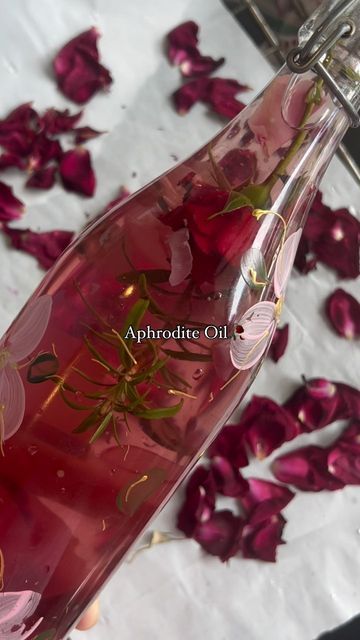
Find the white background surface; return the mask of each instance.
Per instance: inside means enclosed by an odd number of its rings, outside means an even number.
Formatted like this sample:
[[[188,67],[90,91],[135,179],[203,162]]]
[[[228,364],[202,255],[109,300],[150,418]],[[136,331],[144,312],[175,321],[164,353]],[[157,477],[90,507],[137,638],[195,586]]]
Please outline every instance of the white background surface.
[[[56,50],[73,36],[95,24],[103,33],[100,45],[103,62],[111,69],[114,79],[110,94],[96,96],[86,108],[82,123],[110,132],[89,144],[99,182],[95,199],[85,200],[58,187],[49,192],[30,193],[22,190],[23,177],[5,176],[28,206],[24,219],[16,226],[43,230],[57,228],[80,229],[86,220],[85,213],[94,215],[116,196],[120,185],[125,184],[132,192],[173,164],[173,153],[181,160],[209,139],[221,127],[221,120],[208,114],[206,106],[198,105],[184,119],[177,116],[167,98],[180,84],[179,72],[168,64],[163,52],[163,36],[183,20],[193,19],[201,25],[201,50],[216,57],[223,55],[228,59],[217,75],[236,78],[255,90],[244,96],[249,101],[273,75],[270,68],[218,0],[131,0],[14,0],[5,4],[3,0],[0,33],[1,115],[24,101],[33,100],[37,109],[53,106],[60,108],[73,106],[57,92],[48,64]],[[85,636],[91,640],[264,640],[313,640],[322,631],[343,622],[360,611],[360,488],[346,488],[342,492],[298,495],[285,511],[289,521],[284,534],[288,543],[280,548],[276,566],[234,557],[227,566],[204,554],[193,541],[177,541],[155,547],[123,565],[102,594],[102,622]],[[289,350],[277,366],[267,361],[252,391],[283,401],[300,381],[300,375],[325,377],[357,385],[360,377],[359,348],[339,338],[327,326],[320,312],[324,298],[338,285],[359,295],[359,282],[339,282],[333,273],[321,267],[305,279],[294,272],[289,288],[284,320],[291,322]],[[0,236],[0,329],[5,329],[44,274],[31,257],[8,248]],[[326,202],[334,207],[359,205],[360,189],[338,161],[334,160],[323,183]],[[151,529],[174,530],[175,513],[181,496],[177,494]],[[329,441],[343,425],[335,425],[319,433],[301,437],[295,445]],[[252,464],[246,474],[269,477],[269,461]],[[86,637],[76,631],[71,636],[77,640]],[[293,448],[291,443],[281,451]]]

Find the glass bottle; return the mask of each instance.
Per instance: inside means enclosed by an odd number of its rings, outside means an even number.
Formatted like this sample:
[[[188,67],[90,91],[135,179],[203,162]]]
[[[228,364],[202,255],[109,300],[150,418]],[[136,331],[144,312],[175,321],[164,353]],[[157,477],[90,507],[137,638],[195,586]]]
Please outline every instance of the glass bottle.
[[[6,639],[59,640],[69,631],[152,518],[157,514],[238,404],[257,373],[279,321],[287,283],[305,219],[323,173],[359,106],[359,2],[330,2],[300,30],[301,47],[315,33],[312,50],[294,54],[289,63],[298,72],[313,53],[312,69],[300,75],[284,67],[263,92],[207,145],[91,225],[63,254],[1,340],[0,357],[1,518],[0,523],[0,636]],[[330,36],[339,20],[346,21],[335,38]],[[319,31],[318,27],[334,8],[331,21]]]

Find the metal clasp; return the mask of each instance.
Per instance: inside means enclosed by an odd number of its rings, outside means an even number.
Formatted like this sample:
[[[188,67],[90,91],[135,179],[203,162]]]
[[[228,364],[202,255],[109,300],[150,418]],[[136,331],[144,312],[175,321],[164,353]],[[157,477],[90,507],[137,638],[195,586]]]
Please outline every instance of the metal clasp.
[[[324,65],[320,60],[341,38],[347,38],[352,36],[355,32],[356,28],[354,22],[347,16],[342,15],[355,4],[359,0],[343,0],[338,6],[334,8],[317,28],[303,47],[297,47],[291,50],[287,57],[287,64],[291,71],[301,74],[313,69],[324,81],[342,105],[348,114],[352,123],[352,127],[358,127],[360,124],[360,116],[352,104],[344,94]]]

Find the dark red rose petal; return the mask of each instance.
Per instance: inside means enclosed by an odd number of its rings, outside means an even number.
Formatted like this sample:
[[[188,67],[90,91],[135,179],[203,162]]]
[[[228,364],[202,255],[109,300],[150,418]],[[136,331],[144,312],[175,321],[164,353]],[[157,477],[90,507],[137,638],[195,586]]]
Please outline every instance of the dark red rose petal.
[[[32,147],[30,155],[28,159],[28,167],[30,171],[44,168],[45,165],[52,160],[58,161],[61,157],[63,153],[62,148],[58,140],[54,140],[48,137],[44,133],[40,133],[36,138]]]
[[[246,91],[250,88],[245,85],[240,84],[236,80],[220,78],[211,78],[207,87],[207,91],[205,100],[211,107],[214,111],[220,115],[230,119],[234,118],[245,106],[245,104],[237,100],[235,96],[240,92]]]
[[[298,270],[301,273],[305,275],[315,269],[317,265],[317,259],[315,255],[311,252],[310,247],[309,241],[302,234],[299,244],[294,263],[294,265]]]
[[[325,427],[336,419],[339,403],[339,396],[335,384],[329,381],[322,379],[314,379],[306,382],[306,384],[298,388],[290,398],[285,402],[284,407],[301,425],[302,430],[311,431]]]
[[[47,166],[49,167],[42,168],[37,171],[33,172],[27,181],[26,184],[27,187],[38,189],[42,189],[46,190],[52,188],[55,182],[57,170],[57,166]]]
[[[279,485],[275,483],[256,478],[248,478],[249,491],[241,498],[241,503],[247,514],[247,523],[254,525],[269,519],[273,516],[279,514],[289,503],[294,498],[294,493],[284,486]]]
[[[24,204],[18,199],[14,195],[11,187],[4,183],[0,181],[0,221],[7,222],[7,221],[16,220],[20,218],[24,210]]]
[[[234,148],[226,153],[219,163],[219,165],[231,186],[237,189],[246,185],[253,180],[256,171],[257,163],[256,157],[254,153],[248,150]]]
[[[39,117],[37,113],[33,108],[31,103],[24,103],[10,112],[6,118],[0,121],[0,133],[6,133],[26,129],[30,129],[37,130],[39,125]]]
[[[344,383],[337,382],[333,384],[335,384],[339,395],[339,403],[336,416],[336,419],[348,419],[346,418],[360,419],[360,390],[350,386]]]
[[[211,445],[206,454],[211,458],[218,456],[225,458],[236,468],[248,466],[248,459],[244,443],[244,434],[245,428],[240,422],[238,425],[229,425],[224,427]]]
[[[243,530],[242,546],[243,556],[247,558],[259,559],[268,562],[276,562],[277,547],[285,542],[281,539],[286,520],[280,515],[275,515],[268,519],[256,524],[249,524],[245,523]]]
[[[297,436],[300,432],[299,426],[297,422],[287,410],[269,398],[257,396],[253,396],[242,415],[241,422],[245,430],[245,438],[255,456],[261,460],[266,457],[285,442],[291,440]]]
[[[21,128],[7,132],[0,132],[0,144],[8,153],[17,155],[18,157],[23,158],[27,156],[31,151],[34,142],[36,138],[36,134],[32,130]]]
[[[208,75],[224,63],[224,58],[216,60],[209,56],[203,56],[197,48],[198,38],[197,36],[199,28],[195,22],[190,21],[181,24],[168,33],[167,37],[168,43],[168,57],[171,63],[180,67],[181,72],[184,77],[192,77],[204,75]]]
[[[328,469],[330,473],[345,485],[360,485],[360,450],[353,451],[339,447],[334,447],[329,451],[328,458]]]
[[[209,78],[199,78],[182,85],[179,89],[174,92],[172,97],[173,99],[175,108],[179,115],[184,115],[199,101],[204,101],[207,95],[207,90],[209,82]]]
[[[81,118],[83,114],[82,110],[74,114],[70,114],[69,108],[62,111],[60,111],[54,108],[51,108],[46,110],[40,120],[41,127],[44,132],[49,135],[56,135],[67,132],[72,131]]]
[[[269,355],[276,364],[284,354],[286,350],[288,342],[289,332],[289,327],[288,323],[282,327],[276,329],[272,342],[269,349]]]
[[[99,37],[99,33],[94,27],[79,35],[67,43],[58,53],[53,62],[54,69],[59,87],[66,96],[72,100],[80,104],[87,102],[96,92],[109,86],[112,82],[112,78],[108,70],[100,64],[97,46],[97,41]]]
[[[206,522],[211,516],[215,507],[215,496],[216,488],[214,478],[211,471],[202,466],[198,466],[191,476],[186,487],[185,498],[184,502],[178,514],[177,523],[177,527],[184,532],[186,536],[191,537],[198,522],[199,523]]]
[[[328,318],[336,332],[341,336],[351,340],[360,337],[360,303],[351,295],[339,287],[328,297],[325,303],[325,307]]]
[[[95,138],[106,133],[103,131],[98,131],[88,126],[80,127],[74,129],[75,139],[75,144],[82,144],[82,143]]]
[[[276,478],[280,481],[294,486],[303,491],[309,491],[318,492],[324,490],[334,491],[343,488],[344,484],[330,473],[328,469],[328,450],[317,446],[310,445],[291,452],[276,459],[272,466],[272,470]]]
[[[241,538],[243,523],[242,519],[236,516],[229,510],[221,510],[213,513],[209,520],[203,523],[199,523],[194,530],[193,537],[202,547],[209,554],[217,556],[224,562],[234,556],[241,549]]]
[[[53,231],[40,233],[34,232],[29,229],[12,229],[5,226],[2,231],[10,238],[13,247],[26,252],[35,257],[44,269],[49,269],[69,244],[74,236],[74,232],[57,230]]]
[[[244,495],[248,489],[248,482],[243,477],[237,468],[229,462],[226,458],[218,456],[212,457],[212,464],[211,469],[215,480],[217,491],[225,496],[232,497],[236,497]]]
[[[0,171],[5,170],[9,168],[17,168],[24,171],[26,165],[24,160],[15,154],[6,153],[1,155],[0,156]]]
[[[77,192],[89,197],[93,196],[96,186],[96,178],[92,166],[90,153],[82,147],[78,147],[64,153],[59,164],[59,171],[64,186],[67,190]]]

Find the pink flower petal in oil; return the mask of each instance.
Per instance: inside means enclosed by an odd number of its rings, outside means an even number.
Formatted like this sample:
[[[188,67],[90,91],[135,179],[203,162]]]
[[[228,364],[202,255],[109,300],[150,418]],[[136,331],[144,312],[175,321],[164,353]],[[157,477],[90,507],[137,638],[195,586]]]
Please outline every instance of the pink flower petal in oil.
[[[328,467],[328,450],[319,446],[311,445],[296,450],[277,458],[272,465],[272,470],[276,478],[281,482],[290,484],[303,491],[307,491],[318,492],[324,490],[333,491],[343,488],[344,483],[329,472]]]
[[[40,342],[47,328],[51,313],[52,307],[52,298],[48,293],[30,301],[26,306],[23,312],[15,319],[2,341],[1,346],[6,349],[9,354],[9,361],[12,363],[18,363],[31,354],[36,348]]]
[[[276,317],[275,319],[276,308],[274,303],[267,301],[257,303],[248,309],[238,322],[238,327],[233,338],[230,343],[230,352],[231,360],[235,368],[242,370],[248,369],[258,362],[268,346],[274,334],[276,327]]]
[[[229,510],[223,510],[219,511],[215,511],[212,515],[206,522],[197,524],[192,537],[198,542],[207,553],[217,556],[224,562],[234,556],[241,548],[241,538],[243,523],[242,519],[236,516]]]
[[[257,162],[255,154],[252,151],[244,149],[234,148],[227,152],[223,157],[219,163],[219,165],[228,181],[235,189],[245,186],[253,180],[256,170]]]
[[[276,562],[277,547],[284,543],[282,536],[283,531],[286,521],[281,515],[277,514],[266,520],[261,521],[257,524],[253,524],[245,522],[243,530],[242,547],[243,557],[250,558],[271,562]]]
[[[82,147],[78,147],[64,153],[59,164],[59,171],[64,186],[67,190],[77,192],[89,197],[93,197],[96,186],[96,178],[92,166],[90,153]]]
[[[336,332],[342,337],[344,337],[350,340],[360,337],[360,304],[352,295],[340,288],[338,288],[328,297],[325,303],[326,312],[329,320]]]
[[[35,611],[41,599],[41,594],[30,590],[18,592],[0,592],[0,637],[5,640],[24,640],[32,635],[41,622],[43,618],[38,619],[37,621],[31,628],[27,629],[24,620],[31,617]]]
[[[199,27],[194,21],[188,21],[179,25],[168,33],[167,37],[168,43],[168,56],[171,63],[180,67],[181,72],[184,77],[192,77],[206,75],[212,72],[224,63],[224,58],[216,60],[209,56],[203,56],[198,49],[198,36]]]
[[[59,88],[70,99],[80,104],[87,102],[96,92],[109,86],[112,82],[112,78],[110,73],[99,61],[99,55],[97,47],[97,41],[99,37],[99,32],[94,27],[82,33],[68,42],[58,53],[53,61],[53,65]]]
[[[274,516],[279,514],[289,503],[294,498],[294,493],[284,486],[272,482],[257,478],[249,478],[248,481],[249,490],[245,495],[241,497],[241,503],[247,514],[247,524],[255,525]]]
[[[23,421],[25,409],[25,392],[23,383],[19,373],[9,362],[0,369],[0,442],[6,440],[16,433]]]
[[[44,269],[49,269],[55,262],[70,243],[75,234],[70,231],[57,230],[46,232],[34,232],[29,229],[14,229],[4,226],[2,230],[10,239],[13,247],[26,252],[35,257]]]
[[[254,395],[241,416],[241,423],[244,429],[246,441],[257,458],[262,459],[266,457],[285,442],[289,441],[295,438],[300,432],[299,424],[286,409],[269,398]]]
[[[276,329],[273,339],[269,348],[269,356],[276,364],[284,354],[286,350],[288,342],[289,332],[289,325],[288,323],[281,327]]]
[[[55,179],[57,171],[57,167],[52,165],[45,167],[33,172],[30,176],[25,185],[30,188],[41,189],[47,190],[53,187],[55,183]]]
[[[19,219],[21,217],[24,210],[24,206],[22,202],[14,196],[12,188],[3,182],[0,181],[0,221],[6,222]]]
[[[170,248],[171,258],[171,271],[169,279],[170,285],[174,287],[182,283],[191,273],[193,262],[192,252],[189,243],[189,233],[188,229],[184,228],[173,232],[169,235],[168,242]]]

